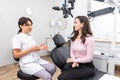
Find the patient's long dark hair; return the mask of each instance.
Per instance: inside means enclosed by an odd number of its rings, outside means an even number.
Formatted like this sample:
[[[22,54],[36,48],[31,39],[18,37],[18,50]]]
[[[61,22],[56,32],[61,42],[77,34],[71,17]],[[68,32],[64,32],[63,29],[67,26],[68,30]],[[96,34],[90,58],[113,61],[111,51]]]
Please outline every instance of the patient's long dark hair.
[[[32,20],[30,18],[26,17],[21,17],[18,22],[18,26],[19,28],[18,35],[21,31],[22,33],[22,30],[20,26],[21,25],[25,25],[23,24],[27,25],[27,22],[30,21],[31,23],[32,24],[33,24]]]
[[[83,45],[85,42],[85,37],[87,37],[87,35],[92,36],[92,31],[91,30],[89,21],[87,17],[85,16],[78,16],[74,19],[80,19],[78,20],[82,23],[84,23],[84,25],[82,29],[82,36],[80,37],[82,41]],[[77,30],[76,32],[73,26],[73,32],[72,33],[73,37],[71,37],[71,40],[74,41],[77,37],[79,34],[79,32]]]

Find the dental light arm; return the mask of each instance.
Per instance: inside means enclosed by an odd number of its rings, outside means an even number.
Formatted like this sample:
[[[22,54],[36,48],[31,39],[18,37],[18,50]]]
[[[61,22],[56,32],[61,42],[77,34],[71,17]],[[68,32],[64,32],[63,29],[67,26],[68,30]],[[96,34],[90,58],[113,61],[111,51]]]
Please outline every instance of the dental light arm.
[[[105,2],[111,4],[113,4],[118,6],[120,2],[120,0],[94,0],[96,1]]]
[[[71,5],[70,9],[74,9],[74,4],[75,0],[68,0],[68,3],[71,3]]]
[[[120,8],[120,0],[95,0],[95,1],[104,2],[110,4],[110,5],[114,5],[114,7],[107,7],[108,8],[100,9],[101,10],[93,11],[92,13],[91,11],[88,11],[88,14],[87,14],[90,19],[91,17],[96,17],[96,16],[104,15],[109,13],[112,13],[115,10],[115,6],[117,6],[118,8]],[[120,10],[120,9],[119,10]],[[119,11],[120,12],[120,11]]]
[[[56,6],[51,9],[58,10],[59,12],[60,8],[57,6]]]
[[[106,0],[94,0],[97,1],[104,2]]]
[[[102,9],[96,11],[90,12],[86,15],[88,15],[88,17],[94,17],[107,14],[110,13],[112,13],[113,12],[115,8],[114,7],[112,8],[113,7],[110,7]]]

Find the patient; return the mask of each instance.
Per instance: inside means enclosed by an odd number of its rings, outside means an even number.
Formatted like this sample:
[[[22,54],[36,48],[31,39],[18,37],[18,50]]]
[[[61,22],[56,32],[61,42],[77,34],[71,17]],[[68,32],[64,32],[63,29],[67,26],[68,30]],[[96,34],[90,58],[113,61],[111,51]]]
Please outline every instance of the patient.
[[[73,36],[71,38],[71,42],[70,55],[71,57],[67,59],[66,63],[73,63],[70,65],[72,66],[64,69],[63,70],[59,77],[57,78],[60,80],[88,80],[89,77],[93,75],[94,75],[95,71],[94,66],[92,62],[93,58],[94,42],[94,38],[93,38],[91,29],[90,28],[90,24],[88,18],[85,16],[77,16],[74,21],[74,25],[72,34]]]
[[[18,22],[18,24],[19,30],[17,35],[13,38],[12,45],[13,53],[15,58],[19,58],[19,64],[21,69],[24,73],[36,76],[42,78],[44,80],[52,80],[52,77],[56,70],[56,69],[55,65],[45,60],[41,59],[37,53],[38,51],[43,50],[47,50],[48,48],[44,43],[40,44],[37,45],[35,41],[31,35],[30,33],[32,29],[32,26],[33,22],[27,17],[21,17]]]

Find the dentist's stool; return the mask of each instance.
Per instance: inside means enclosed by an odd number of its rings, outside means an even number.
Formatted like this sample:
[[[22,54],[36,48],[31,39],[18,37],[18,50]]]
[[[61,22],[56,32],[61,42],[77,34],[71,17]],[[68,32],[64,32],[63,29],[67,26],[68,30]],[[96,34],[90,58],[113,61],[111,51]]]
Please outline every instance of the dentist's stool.
[[[22,80],[34,80],[38,79],[38,77],[24,73],[20,70],[18,70],[17,75],[18,78]],[[16,60],[14,61],[19,61],[19,59],[17,58],[13,58]]]
[[[34,80],[38,79],[38,77],[31,75],[23,73],[20,69],[17,73],[17,77],[21,79],[22,80]]]

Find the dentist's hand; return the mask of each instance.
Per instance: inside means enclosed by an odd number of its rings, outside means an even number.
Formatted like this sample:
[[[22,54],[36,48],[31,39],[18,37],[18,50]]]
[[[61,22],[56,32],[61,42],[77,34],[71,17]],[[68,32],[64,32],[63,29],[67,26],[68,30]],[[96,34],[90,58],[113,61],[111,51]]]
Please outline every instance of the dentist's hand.
[[[39,45],[32,46],[30,49],[31,52],[35,52],[41,50],[47,50],[48,48],[49,47],[44,44],[46,43],[43,43]]]
[[[39,45],[40,50],[47,50],[48,48],[47,44],[46,46],[45,43],[43,43]]]
[[[30,48],[31,53],[32,52],[35,52],[40,50],[40,47],[37,45],[33,46]]]

